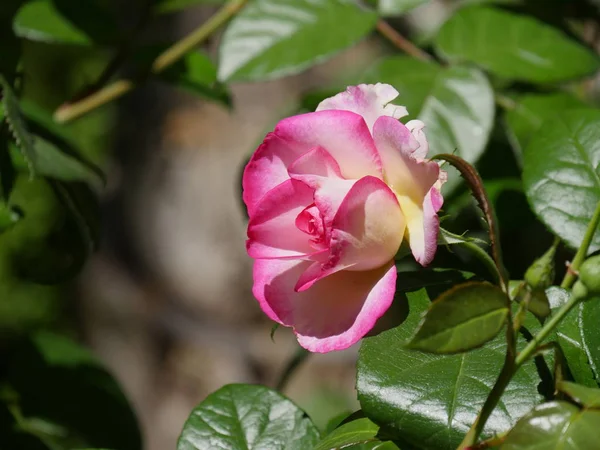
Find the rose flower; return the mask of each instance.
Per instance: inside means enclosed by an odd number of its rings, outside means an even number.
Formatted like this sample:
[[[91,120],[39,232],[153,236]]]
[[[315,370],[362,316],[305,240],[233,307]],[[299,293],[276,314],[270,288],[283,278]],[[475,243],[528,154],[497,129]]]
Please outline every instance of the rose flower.
[[[276,322],[293,329],[301,346],[313,352],[325,352],[344,349],[354,344],[369,332],[393,302],[397,274],[393,259],[405,238],[415,258],[422,266],[431,262],[436,251],[439,222],[437,214],[443,201],[440,191],[445,175],[437,163],[425,159],[428,147],[421,120],[413,120],[404,125],[398,119],[408,114],[406,108],[390,104],[399,94],[391,85],[377,84],[352,87],[320,103],[316,112],[293,116],[280,121],[255,152],[245,169],[243,180],[243,198],[249,214],[247,252],[254,260],[253,275],[253,293],[265,313]]]

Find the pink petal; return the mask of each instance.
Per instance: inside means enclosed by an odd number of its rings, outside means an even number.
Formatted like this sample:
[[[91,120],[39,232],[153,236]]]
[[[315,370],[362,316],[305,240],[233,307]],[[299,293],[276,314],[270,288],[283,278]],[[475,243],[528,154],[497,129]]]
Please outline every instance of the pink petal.
[[[381,162],[370,133],[362,117],[349,111],[322,111],[290,117],[279,122],[274,132],[278,136],[287,142],[293,142],[296,147],[304,149],[298,155],[307,152],[316,147],[321,147],[329,153],[338,164],[341,175],[347,179],[357,179],[369,175],[382,178]]]
[[[388,116],[398,119],[407,115],[408,113],[405,107],[390,104],[399,94],[393,87],[387,84],[378,83],[374,85],[363,84],[356,86],[351,86],[345,91],[323,101],[318,106],[316,111],[331,110],[344,110],[351,111],[362,116],[371,131],[375,122],[381,116]]]
[[[288,171],[289,176],[303,182],[314,189],[318,188],[328,179],[343,179],[338,163],[324,148],[317,146],[300,156],[289,166]]]
[[[440,176],[440,170],[437,163],[425,160],[420,161],[416,159],[414,153],[417,148],[414,144],[417,140],[404,125],[388,117],[380,117],[374,127],[374,139],[383,161],[386,182],[396,194],[406,221],[407,231],[407,237],[414,257],[420,264],[425,265],[430,263],[435,253],[439,223],[437,217],[437,212],[441,206],[442,199],[439,193],[429,195],[430,189],[437,183]]]
[[[418,159],[425,159],[429,151],[429,146],[424,131],[425,125],[422,121],[418,120],[412,120],[406,123],[406,128],[410,131],[414,138],[418,141],[419,145],[418,149],[413,152],[413,156]]]
[[[289,178],[287,171],[287,167],[302,154],[305,149],[296,145],[292,142],[288,142],[273,133],[269,133],[255,152],[244,170],[243,179],[243,199],[247,207],[249,216],[252,217],[257,204],[266,193]]]
[[[393,259],[401,244],[405,229],[404,218],[395,195],[382,181],[374,177],[365,177],[355,183],[342,201],[332,222],[329,258],[321,264],[317,261],[312,265],[299,277],[294,289],[301,291],[310,288],[315,282],[342,270],[361,271],[374,269],[383,265]]]
[[[296,226],[296,219],[308,205],[313,203],[313,189],[301,182],[288,179],[267,193],[255,208],[248,224],[248,237],[247,246],[248,254],[253,258],[295,258],[307,256],[315,252],[309,242],[310,237]]]
[[[355,182],[355,180],[347,180],[341,177],[341,173],[338,164],[329,153],[321,147],[315,147],[300,157],[289,166],[288,173],[291,178],[303,182],[315,190],[315,203],[323,217],[327,241],[328,241],[331,225],[340,205]]]
[[[254,267],[254,283],[253,292],[264,312],[272,319],[286,326],[293,326],[300,345],[309,350],[321,353],[348,348],[367,334],[392,303],[395,293],[396,269],[392,262],[374,270],[357,272],[341,271],[315,283],[309,290],[298,293],[293,290],[297,277],[311,264],[307,261],[273,260],[256,260]]]

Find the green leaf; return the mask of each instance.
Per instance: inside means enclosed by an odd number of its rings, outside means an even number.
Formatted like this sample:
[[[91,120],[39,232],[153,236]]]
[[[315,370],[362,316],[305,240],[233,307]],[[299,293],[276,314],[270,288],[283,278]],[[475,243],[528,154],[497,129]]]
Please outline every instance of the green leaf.
[[[590,50],[569,38],[560,31],[532,18],[489,7],[474,6],[461,9],[448,20],[441,28],[435,42],[437,50],[443,57],[454,62],[473,62],[501,77],[532,82],[551,83],[585,76],[591,74],[599,68],[599,58]]]
[[[169,13],[173,13],[181,10],[187,8],[199,5],[220,5],[224,3],[224,0],[158,0],[154,6],[153,11],[158,14]]]
[[[557,340],[562,350],[574,380],[578,383],[590,387],[596,387],[597,385],[587,355],[588,351],[585,345],[581,334],[580,321],[583,304],[580,304],[558,324],[556,331]],[[569,299],[570,295],[568,291],[558,287],[550,287],[546,291],[552,310],[555,310],[564,304]]]
[[[48,0],[36,0],[25,4],[18,12],[14,19],[13,28],[16,35],[23,38],[35,41],[39,41],[49,43],[55,43],[87,45],[92,43],[90,37],[82,30],[76,26],[63,15],[52,1]]]
[[[538,405],[529,413],[521,419],[508,435],[501,450],[593,450],[597,448],[598,430],[600,426],[600,411],[581,411],[575,406],[563,401],[556,401]]]
[[[587,106],[582,101],[567,93],[562,92],[547,94],[527,94],[520,97],[515,100],[515,109],[511,110],[506,113],[506,122],[520,149],[525,149],[545,121],[562,114],[568,110],[581,108]]]
[[[507,297],[501,289],[488,283],[472,282],[456,286],[440,296],[431,304],[417,332],[408,345],[410,348],[432,353],[447,354],[464,352],[481,346],[495,337],[505,324],[508,314]]]
[[[160,78],[186,90],[194,94],[198,95],[230,105],[231,101],[229,94],[225,86],[221,84],[217,81],[217,73],[216,68],[210,59],[206,54],[199,52],[190,52],[179,62],[160,74]]]
[[[578,248],[600,197],[600,167],[597,163],[600,159],[600,110],[579,110],[566,112],[559,117],[545,122],[527,147],[524,156],[523,179],[525,192],[534,212],[550,229],[571,247]],[[600,234],[596,233],[589,251],[594,251],[600,248]]]
[[[141,439],[134,414],[115,380],[102,368],[94,357],[84,348],[64,336],[46,332],[40,332],[32,335],[30,340],[15,349],[14,356],[10,362],[8,380],[19,395],[21,412],[31,426],[41,420],[67,431],[73,441],[78,443],[67,448],[91,447],[136,450],[141,450]]]
[[[380,427],[367,418],[362,418],[344,424],[332,432],[316,445],[313,450],[334,450],[356,444],[362,444],[374,441],[378,441],[377,436]]]
[[[276,392],[263,386],[236,384],[231,384],[223,387],[210,395],[192,411],[184,426],[177,445],[177,450],[195,450],[211,448],[221,448],[231,450],[303,450],[312,448],[319,440],[319,432],[304,412],[288,399]]]
[[[36,162],[36,168],[37,174],[64,181],[82,181],[90,184],[98,188],[104,184],[104,179],[102,173],[99,169],[77,157],[59,149],[57,146],[42,137],[33,135],[33,157]],[[11,156],[14,166],[19,169],[26,168],[26,161],[14,146],[11,149]]]
[[[29,40],[55,44],[85,45],[96,44],[114,44],[118,28],[114,17],[107,9],[102,0],[33,0],[22,7],[17,13],[13,22],[13,29],[16,35]]]
[[[411,337],[423,313],[429,306],[429,299],[424,289],[416,292],[407,294],[411,311],[406,321],[398,327],[362,341],[357,368],[357,389],[362,409],[369,418],[379,425],[395,431],[402,438],[420,449],[435,450],[457,447],[470,427],[495,382],[503,364],[506,348],[504,336],[499,336],[481,349],[458,355],[437,355],[420,353],[403,348],[403,344]],[[518,371],[491,416],[484,431],[485,436],[506,431],[528,409],[541,400],[536,390],[539,379],[533,363],[528,362]]]
[[[0,86],[2,89],[2,101],[5,117],[18,147],[26,161],[31,176],[36,175],[36,160],[33,139],[27,128],[20,109],[18,100],[10,85],[0,73]]]
[[[561,381],[557,386],[558,390],[566,394],[575,401],[586,408],[600,408],[600,389],[588,387],[571,382]]]
[[[600,298],[593,298],[583,303],[580,308],[578,317],[580,326],[580,330],[583,346],[586,353],[596,380],[600,380]]]
[[[417,7],[429,2],[429,0],[379,0],[378,5],[378,10],[381,16],[396,16],[401,15]]]
[[[341,50],[352,45],[368,34],[376,24],[377,16],[374,12],[363,9],[354,0],[329,0],[324,2],[308,0],[257,0],[248,4],[231,22],[224,34],[220,48],[220,61],[217,78],[222,81],[234,81],[249,80],[258,81],[280,77],[297,73],[330,57]]]
[[[442,68],[436,64],[419,61],[408,57],[401,56],[384,59],[364,76],[370,82],[381,82],[393,85],[400,93],[397,103],[407,106],[411,118],[418,118],[426,124],[426,133],[430,148],[436,153],[456,154],[472,164],[476,163],[485,149],[493,124],[495,111],[493,91],[485,75],[475,68],[459,67]],[[459,178],[453,171],[448,182],[443,188],[446,195],[455,188]]]

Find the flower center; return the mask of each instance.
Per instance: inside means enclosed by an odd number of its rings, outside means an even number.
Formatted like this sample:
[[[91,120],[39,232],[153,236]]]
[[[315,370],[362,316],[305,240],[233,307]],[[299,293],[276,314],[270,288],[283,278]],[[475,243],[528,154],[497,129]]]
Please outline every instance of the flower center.
[[[316,250],[322,250],[327,248],[323,220],[319,211],[315,204],[311,204],[302,211],[297,217],[295,223],[297,228],[311,237],[309,241],[310,245]]]

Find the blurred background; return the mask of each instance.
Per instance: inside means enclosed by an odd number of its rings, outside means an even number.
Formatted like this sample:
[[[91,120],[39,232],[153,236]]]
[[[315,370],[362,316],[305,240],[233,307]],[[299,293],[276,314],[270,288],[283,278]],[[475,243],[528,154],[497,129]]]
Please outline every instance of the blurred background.
[[[258,83],[232,83],[222,89],[227,101],[206,98],[176,86],[151,80],[120,100],[96,110],[66,126],[68,136],[84,157],[105,171],[106,184],[92,190],[81,186],[77,195],[86,197],[86,212],[100,221],[90,232],[98,237],[96,250],[87,258],[71,219],[47,182],[16,174],[11,198],[24,209],[22,220],[0,235],[0,333],[8,339],[36,330],[59,330],[86,344],[116,378],[136,411],[147,450],[173,449],[183,425],[193,407],[211,392],[230,382],[251,382],[274,386],[299,348],[288,329],[279,328],[271,339],[272,323],[263,315],[251,293],[251,261],[245,253],[246,217],[241,198],[241,170],[255,147],[280,118],[314,108],[320,92],[336,92],[362,80],[360,74],[393,49],[388,42],[374,33],[359,43],[299,75]],[[107,50],[74,45],[59,45],[26,40],[22,44],[21,97],[32,106],[28,113],[44,121],[58,106],[94,83],[115,54]],[[506,247],[505,259],[513,278],[521,278],[524,270],[553,240],[530,211],[518,183],[519,163],[508,143],[493,132],[489,150],[477,165],[486,180],[510,180],[494,195]],[[298,368],[284,390],[322,427],[337,416],[357,410],[354,366],[358,348],[310,357]],[[107,0],[105,5],[118,32],[142,46],[161,48],[183,37],[214,13],[218,6],[205,1],[184,10],[149,15],[152,2]],[[450,0],[433,0],[390,23],[424,45],[458,4]],[[446,200],[447,227],[483,233],[478,212],[463,187]],[[468,266],[476,263],[442,248],[435,264]],[[552,2],[538,2],[537,13],[553,17],[564,12]],[[221,33],[215,33],[203,47],[214,61]],[[126,63],[117,74],[136,69]],[[596,91],[592,79],[588,95]]]

